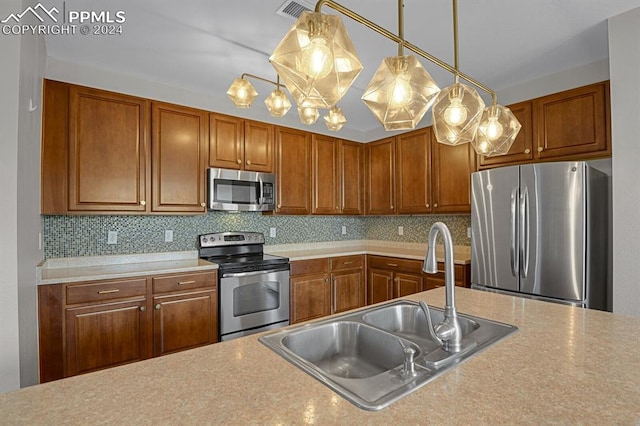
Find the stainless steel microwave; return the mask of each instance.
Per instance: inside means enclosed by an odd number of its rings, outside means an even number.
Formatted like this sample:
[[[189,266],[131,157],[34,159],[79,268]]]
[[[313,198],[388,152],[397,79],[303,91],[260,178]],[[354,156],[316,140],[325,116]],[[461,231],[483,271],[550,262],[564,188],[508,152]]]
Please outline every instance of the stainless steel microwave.
[[[209,168],[207,173],[208,179],[208,210],[237,211],[267,211],[274,210],[276,197],[275,175],[271,173],[256,172],[215,168]]]

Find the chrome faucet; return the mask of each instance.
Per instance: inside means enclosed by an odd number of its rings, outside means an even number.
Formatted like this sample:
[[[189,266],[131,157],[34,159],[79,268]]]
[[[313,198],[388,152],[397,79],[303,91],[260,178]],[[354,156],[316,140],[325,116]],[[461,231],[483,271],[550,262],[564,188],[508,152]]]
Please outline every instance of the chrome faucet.
[[[454,292],[455,284],[453,256],[453,246],[451,234],[447,226],[441,222],[436,222],[430,229],[428,240],[428,246],[422,270],[426,273],[433,274],[438,273],[436,255],[436,240],[439,234],[441,234],[444,242],[445,260],[445,275],[446,301],[444,311],[444,320],[433,326],[430,317],[428,305],[421,301],[420,304],[426,315],[429,331],[432,338],[441,345],[444,350],[448,352],[455,353],[460,352],[462,348],[462,330],[457,315],[455,304],[455,296]]]

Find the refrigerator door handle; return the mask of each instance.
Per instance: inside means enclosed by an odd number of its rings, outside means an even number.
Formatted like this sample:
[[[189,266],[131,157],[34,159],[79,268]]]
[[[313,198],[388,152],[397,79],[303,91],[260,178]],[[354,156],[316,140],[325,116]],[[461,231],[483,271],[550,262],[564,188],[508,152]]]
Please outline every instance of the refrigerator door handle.
[[[529,254],[528,250],[529,242],[529,199],[528,188],[525,186],[521,192],[520,199],[520,272],[522,278],[527,278],[529,266]]]
[[[510,264],[513,277],[518,275],[517,254],[516,256],[517,248],[517,242],[516,240],[517,230],[516,211],[517,197],[518,187],[515,187],[511,194],[510,230]]]

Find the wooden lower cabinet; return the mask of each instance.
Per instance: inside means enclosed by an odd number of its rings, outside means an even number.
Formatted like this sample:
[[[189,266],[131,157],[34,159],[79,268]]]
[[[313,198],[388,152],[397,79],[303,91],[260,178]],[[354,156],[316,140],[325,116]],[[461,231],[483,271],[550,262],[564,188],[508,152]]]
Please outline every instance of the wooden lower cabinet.
[[[368,303],[373,304],[412,294],[423,291],[423,277],[421,272],[422,262],[417,260],[404,259],[382,256],[368,255],[368,262],[369,267],[368,274]]]
[[[61,284],[43,285],[38,288],[38,295],[40,358],[40,383],[137,361],[210,343],[217,342],[217,273],[205,272]]]
[[[344,256],[329,259],[325,258],[291,262],[290,295],[290,320],[292,324],[313,319],[363,306],[366,304],[366,289],[364,267],[364,255]]]
[[[428,290],[445,286],[445,282],[444,263],[438,261],[438,273],[434,274],[424,274],[424,290]],[[454,264],[455,285],[457,286],[470,288],[470,264]]]

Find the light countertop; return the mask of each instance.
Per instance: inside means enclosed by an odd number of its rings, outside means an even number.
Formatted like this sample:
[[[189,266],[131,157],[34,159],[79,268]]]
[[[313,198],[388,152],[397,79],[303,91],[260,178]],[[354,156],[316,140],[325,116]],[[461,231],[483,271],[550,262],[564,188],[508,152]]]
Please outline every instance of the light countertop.
[[[0,395],[0,409],[3,424],[226,424],[504,424],[640,424],[640,319],[456,287],[458,311],[516,325],[520,330],[381,411],[370,412],[359,409],[261,344],[255,335],[110,369],[31,387]],[[444,287],[408,297],[441,307],[444,302]]]

